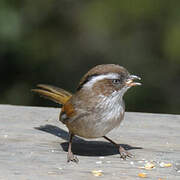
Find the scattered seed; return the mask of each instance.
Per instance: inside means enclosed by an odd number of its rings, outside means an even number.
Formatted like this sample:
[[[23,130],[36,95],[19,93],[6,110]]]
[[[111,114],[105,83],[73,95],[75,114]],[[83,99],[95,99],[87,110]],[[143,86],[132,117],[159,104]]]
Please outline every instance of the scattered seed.
[[[102,175],[102,170],[94,170],[93,169],[92,174],[97,177],[99,176],[102,176],[103,174]]]
[[[147,162],[149,163],[146,163],[144,167],[145,167],[146,170],[152,170],[150,169],[155,168],[155,165],[151,162]]]
[[[147,162],[144,166],[138,167],[141,169],[151,170],[151,169],[155,168],[155,164],[151,162]]]
[[[147,174],[145,173],[139,173],[138,176],[142,178],[146,178],[147,176]]]
[[[160,165],[160,167],[171,167],[173,165],[170,163],[166,163],[162,162],[158,165]]]

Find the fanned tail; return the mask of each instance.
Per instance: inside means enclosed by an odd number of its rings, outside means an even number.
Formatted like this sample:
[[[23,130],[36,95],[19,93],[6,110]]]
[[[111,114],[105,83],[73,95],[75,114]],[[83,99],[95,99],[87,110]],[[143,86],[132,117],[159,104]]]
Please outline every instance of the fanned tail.
[[[41,89],[32,89],[32,91],[37,93],[41,96],[45,98],[49,99],[57,103],[64,105],[72,96],[73,95],[69,92],[65,90],[54,86],[42,84],[38,84],[37,87]]]

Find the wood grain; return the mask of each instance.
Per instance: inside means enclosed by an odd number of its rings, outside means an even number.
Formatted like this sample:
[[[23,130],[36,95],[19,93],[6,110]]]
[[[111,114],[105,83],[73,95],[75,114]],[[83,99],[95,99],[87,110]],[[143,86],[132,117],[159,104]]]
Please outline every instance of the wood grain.
[[[137,180],[142,178],[137,176],[140,173],[146,173],[148,179],[158,180],[160,178],[163,180],[176,180],[180,179],[180,115],[157,114],[143,113],[132,113],[130,112],[125,114],[125,119],[119,128],[112,131],[109,135],[112,139],[126,147],[131,153],[135,155],[134,157],[125,161],[120,159],[117,149],[103,139],[88,140],[76,137],[73,142],[73,151],[78,157],[80,161],[78,164],[66,162],[67,146],[67,141],[68,137],[67,128],[61,123],[58,120],[60,109],[54,108],[31,107],[0,105],[0,180],[12,180],[16,179],[21,180],[47,180],[51,179],[55,180],[59,180],[63,179],[68,180],[72,179],[76,180],[110,179]],[[156,167],[150,170],[141,169],[138,167],[143,167],[146,163],[151,161],[152,161]],[[171,167],[160,167],[161,162],[173,164]],[[98,178],[94,172],[100,173]]]

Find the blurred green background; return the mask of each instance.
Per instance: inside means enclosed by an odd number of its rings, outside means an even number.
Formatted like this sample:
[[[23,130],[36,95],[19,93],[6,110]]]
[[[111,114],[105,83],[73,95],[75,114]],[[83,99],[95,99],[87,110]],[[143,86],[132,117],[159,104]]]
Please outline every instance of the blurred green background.
[[[55,85],[74,92],[81,77],[91,68],[95,65],[105,63],[114,63],[119,64],[125,67],[132,73],[142,77],[143,86],[130,89],[125,96],[127,111],[153,112],[166,113],[180,113],[180,99],[179,95],[180,91],[180,0],[171,1],[167,0],[127,0],[125,1],[117,0],[39,0],[35,1],[29,0],[0,0],[0,76],[1,80],[0,91],[0,103],[5,104],[51,106],[58,106],[47,100],[42,99],[30,92],[30,89],[35,87],[36,83],[43,83]]]

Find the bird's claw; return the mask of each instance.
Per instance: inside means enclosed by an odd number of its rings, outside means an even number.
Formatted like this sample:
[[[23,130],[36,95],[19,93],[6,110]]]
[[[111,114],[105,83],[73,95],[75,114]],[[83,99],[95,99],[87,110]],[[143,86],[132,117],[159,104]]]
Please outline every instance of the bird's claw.
[[[67,162],[73,161],[72,162],[78,163],[79,161],[77,157],[73,155],[72,151],[71,153],[68,153],[67,158]]]
[[[126,160],[127,158],[131,158],[134,156],[122,147],[120,145],[119,149],[120,157],[121,158],[124,160]]]

